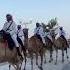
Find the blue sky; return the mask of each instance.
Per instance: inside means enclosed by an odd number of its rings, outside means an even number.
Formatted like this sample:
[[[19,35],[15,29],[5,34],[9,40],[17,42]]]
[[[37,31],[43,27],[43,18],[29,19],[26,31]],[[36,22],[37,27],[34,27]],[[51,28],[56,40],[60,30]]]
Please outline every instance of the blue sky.
[[[69,33],[70,31],[70,26],[69,28],[70,22],[70,0],[0,0],[0,27],[1,29],[5,21],[5,16],[7,13],[11,13],[13,15],[14,19],[14,20],[19,21],[19,20],[28,21],[32,19],[34,22],[34,20],[39,21],[44,21],[45,22],[52,18],[57,17],[60,25],[64,26],[66,31]]]

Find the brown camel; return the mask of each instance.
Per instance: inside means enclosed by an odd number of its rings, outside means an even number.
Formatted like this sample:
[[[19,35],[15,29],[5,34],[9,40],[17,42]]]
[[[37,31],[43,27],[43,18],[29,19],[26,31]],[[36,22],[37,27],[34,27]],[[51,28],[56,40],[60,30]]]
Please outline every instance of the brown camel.
[[[15,69],[16,70],[21,70],[21,68],[22,62],[20,58],[17,54],[16,47],[13,48],[13,50],[11,50],[8,48],[8,44],[6,40],[4,40],[2,35],[0,33],[0,60],[1,64],[3,62],[8,62],[10,65],[9,66],[9,70],[10,70],[10,66],[11,64]],[[21,64],[20,66],[18,65]]]
[[[32,65],[31,69],[33,70],[33,54],[37,55],[36,56],[36,65],[38,65],[38,67],[42,70],[43,60],[43,55],[44,49],[43,44],[36,36],[32,36],[32,37],[28,39],[28,52],[30,56],[31,60],[31,67]],[[39,67],[38,62],[38,55],[40,55],[41,59],[41,63]]]
[[[67,60],[69,58],[67,54],[67,50],[68,46],[66,43],[66,41],[62,38],[60,37],[55,40],[54,41],[54,47],[56,51],[56,65],[57,63],[58,51],[58,49],[62,51],[62,62],[64,62],[64,49],[66,52]]]
[[[53,53],[53,43],[47,36],[45,37],[46,45],[45,50],[49,50],[50,54],[50,58],[49,62],[53,61],[52,55]],[[46,57],[44,52],[45,62],[46,64]]]

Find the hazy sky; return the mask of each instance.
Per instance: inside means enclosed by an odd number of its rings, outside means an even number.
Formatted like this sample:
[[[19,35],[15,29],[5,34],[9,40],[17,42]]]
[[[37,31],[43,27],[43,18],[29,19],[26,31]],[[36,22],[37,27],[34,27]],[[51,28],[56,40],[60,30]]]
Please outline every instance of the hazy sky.
[[[45,22],[54,17],[57,17],[57,21],[58,20],[60,25],[64,26],[65,30],[69,33],[70,33],[70,0],[0,0],[0,29],[1,29],[5,21],[5,16],[7,13],[11,13],[13,16],[15,21],[16,19],[17,23],[19,20],[27,21],[28,22],[29,20],[38,21],[42,21],[40,22],[44,21]],[[31,26],[30,24],[31,30],[33,29],[32,26],[34,27],[33,24],[35,24],[34,22]]]

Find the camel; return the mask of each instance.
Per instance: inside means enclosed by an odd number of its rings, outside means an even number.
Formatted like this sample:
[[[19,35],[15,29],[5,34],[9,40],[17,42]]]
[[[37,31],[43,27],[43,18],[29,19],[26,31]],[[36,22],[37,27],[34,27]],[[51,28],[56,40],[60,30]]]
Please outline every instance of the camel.
[[[32,65],[31,70],[33,70],[33,54],[37,55],[36,56],[36,65],[38,65],[38,67],[42,70],[43,70],[42,65],[43,67],[43,57],[44,49],[43,44],[36,36],[32,36],[32,37],[28,39],[28,52],[30,56],[31,60],[31,67]],[[41,59],[41,63],[39,67],[38,62],[38,55],[40,55]]]
[[[7,62],[11,65],[9,65],[9,70],[10,70],[10,66],[12,65],[15,69],[16,70],[21,70],[22,62],[22,61],[18,55],[16,49],[15,45],[14,47],[11,51],[8,46],[8,42],[5,40],[4,39],[1,32],[0,33],[0,62]],[[20,48],[21,48],[21,47],[20,46]],[[20,66],[19,67],[19,65],[20,65]]]
[[[50,53],[50,58],[49,62],[52,62],[53,60],[52,56],[53,52],[53,42],[50,41],[47,36],[45,37],[46,45],[45,50],[48,50]],[[46,64],[46,57],[44,52],[45,62]]]
[[[64,62],[64,51],[66,51],[66,56],[68,60],[69,57],[67,53],[67,50],[69,46],[67,45],[65,40],[63,38],[59,37],[58,38],[54,40],[54,47],[56,51],[56,63],[54,64],[57,64],[58,53],[58,49],[62,51],[62,62]]]

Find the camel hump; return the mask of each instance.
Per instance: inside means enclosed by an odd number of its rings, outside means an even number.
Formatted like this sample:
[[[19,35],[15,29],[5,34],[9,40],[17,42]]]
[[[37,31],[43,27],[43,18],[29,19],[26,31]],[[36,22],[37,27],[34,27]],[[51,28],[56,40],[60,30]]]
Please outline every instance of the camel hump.
[[[29,40],[38,42],[42,43],[42,41],[38,38],[36,37],[38,36],[33,35],[35,36],[32,36]]]
[[[66,43],[65,39],[64,39],[61,37],[60,37],[56,40],[60,40],[58,41]]]

